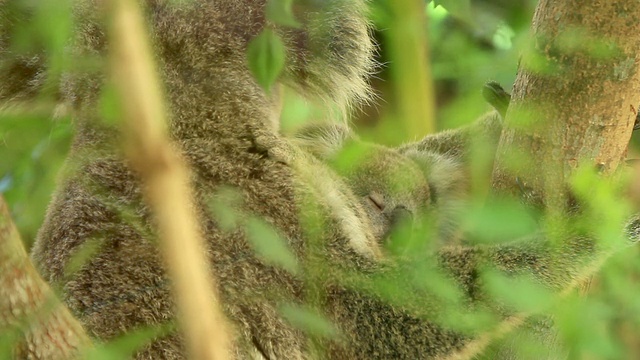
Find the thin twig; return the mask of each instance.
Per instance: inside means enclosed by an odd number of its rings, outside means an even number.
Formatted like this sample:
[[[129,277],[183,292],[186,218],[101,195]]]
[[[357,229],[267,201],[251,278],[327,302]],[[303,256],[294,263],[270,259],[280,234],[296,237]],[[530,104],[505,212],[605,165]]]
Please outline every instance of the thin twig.
[[[214,291],[214,279],[208,265],[204,243],[199,230],[192,204],[192,193],[188,183],[188,168],[173,149],[167,134],[165,116],[160,85],[156,76],[150,50],[143,26],[143,21],[135,2],[130,0],[114,0],[112,31],[112,63],[115,83],[118,87],[125,113],[128,157],[144,182],[144,193],[157,221],[161,246],[167,265],[179,311],[181,324],[187,340],[187,349],[192,359],[225,359],[229,356],[227,324]]]

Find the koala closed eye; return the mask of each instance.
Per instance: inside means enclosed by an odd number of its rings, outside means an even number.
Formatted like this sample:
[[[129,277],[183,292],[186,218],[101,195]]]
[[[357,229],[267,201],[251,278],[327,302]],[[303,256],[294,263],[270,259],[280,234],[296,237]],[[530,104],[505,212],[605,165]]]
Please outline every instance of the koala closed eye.
[[[383,196],[378,193],[374,192],[371,192],[367,197],[370,202],[373,203],[374,206],[381,211],[385,211],[385,204]]]

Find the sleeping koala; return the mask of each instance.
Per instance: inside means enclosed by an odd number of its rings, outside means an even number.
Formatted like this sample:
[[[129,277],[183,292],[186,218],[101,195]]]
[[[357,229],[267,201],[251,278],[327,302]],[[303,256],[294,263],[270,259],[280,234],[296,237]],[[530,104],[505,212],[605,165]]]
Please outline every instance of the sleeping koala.
[[[360,140],[347,126],[333,123],[306,125],[293,134],[293,142],[326,163],[341,176],[367,211],[375,236],[379,243],[386,245],[396,230],[402,231],[402,225],[412,227],[430,225],[438,230],[437,236],[431,235],[441,243],[449,243],[457,227],[455,220],[467,196],[468,190],[467,178],[462,162],[454,156],[421,149],[409,148],[400,150]]]
[[[458,243],[456,238],[463,209],[470,196],[471,163],[475,160],[473,155],[479,150],[484,151],[490,161],[482,165],[490,169],[501,134],[503,121],[511,96],[496,82],[488,82],[482,89],[483,97],[495,109],[468,126],[427,136],[419,142],[407,144],[396,149],[362,141],[345,125],[334,123],[314,123],[303,126],[293,134],[293,142],[322,161],[326,162],[338,171],[366,209],[378,241],[383,243],[392,233],[392,229],[401,222],[413,225],[423,223],[426,216],[439,231],[431,237],[437,239],[437,245],[450,245]]]

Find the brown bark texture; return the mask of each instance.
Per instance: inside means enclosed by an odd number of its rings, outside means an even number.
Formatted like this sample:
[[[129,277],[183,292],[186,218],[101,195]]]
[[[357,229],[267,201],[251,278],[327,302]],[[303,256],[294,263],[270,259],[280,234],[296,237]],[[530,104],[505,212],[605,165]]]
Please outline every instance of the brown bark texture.
[[[20,358],[55,360],[60,359],[70,359],[79,357],[81,350],[91,347],[92,343],[80,324],[57,298],[46,282],[41,278],[28,257],[16,228],[12,221],[6,202],[0,196],[0,335],[5,336],[12,333],[15,337],[11,343],[15,345],[13,357]]]
[[[566,203],[566,182],[580,164],[592,166],[605,174],[613,172],[624,159],[640,101],[640,20],[640,6],[636,0],[568,0],[562,1],[540,0],[532,24],[532,46],[522,58],[497,155],[493,176],[493,189],[521,195],[523,186],[529,188],[540,202],[548,207],[563,209]]]

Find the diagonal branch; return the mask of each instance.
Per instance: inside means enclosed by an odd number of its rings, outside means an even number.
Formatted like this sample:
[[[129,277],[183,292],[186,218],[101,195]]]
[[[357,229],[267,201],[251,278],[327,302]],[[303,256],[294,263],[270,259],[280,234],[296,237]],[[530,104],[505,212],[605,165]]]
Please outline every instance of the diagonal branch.
[[[18,358],[47,359],[70,359],[78,357],[81,350],[91,347],[92,343],[80,324],[57,298],[49,286],[39,275],[28,257],[16,228],[11,219],[8,206],[0,195],[0,334],[5,335],[13,331],[18,339],[15,351]]]
[[[146,39],[141,15],[133,0],[113,0],[112,45],[112,67],[114,78],[124,107],[128,154],[132,164],[143,180],[145,196],[155,216],[160,238],[160,245],[166,261],[180,315],[181,324],[187,340],[186,346],[193,360],[225,359],[229,356],[227,327],[220,303],[214,291],[215,282],[207,262],[204,242],[198,228],[197,217],[193,210],[191,192],[187,167],[172,148],[166,129],[165,114],[159,82],[155,74],[150,48]]]

